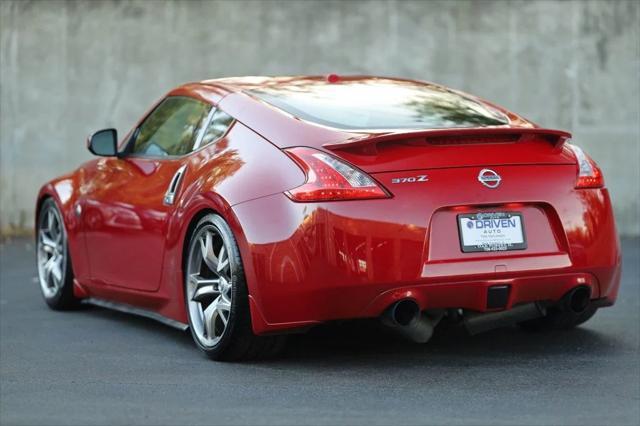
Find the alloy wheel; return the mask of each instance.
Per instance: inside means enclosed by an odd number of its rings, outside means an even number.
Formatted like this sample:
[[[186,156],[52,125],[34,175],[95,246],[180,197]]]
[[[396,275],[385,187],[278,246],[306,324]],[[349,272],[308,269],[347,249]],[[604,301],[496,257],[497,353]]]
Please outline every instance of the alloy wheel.
[[[205,347],[213,347],[218,343],[226,331],[230,316],[233,286],[229,251],[221,235],[214,225],[206,225],[199,230],[191,245],[188,259],[187,270],[186,296],[188,301],[189,314],[194,333],[201,344]]]
[[[37,247],[37,259],[39,280],[43,294],[48,299],[54,297],[61,289],[65,281],[64,270],[66,251],[66,241],[63,223],[60,214],[53,204],[47,204],[40,215],[38,226]]]

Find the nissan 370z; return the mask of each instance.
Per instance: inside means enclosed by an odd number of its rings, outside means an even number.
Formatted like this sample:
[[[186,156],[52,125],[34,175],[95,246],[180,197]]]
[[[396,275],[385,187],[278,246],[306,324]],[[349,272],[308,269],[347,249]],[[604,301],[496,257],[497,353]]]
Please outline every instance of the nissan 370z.
[[[620,280],[620,249],[609,195],[599,166],[563,131],[543,128],[511,112],[473,96],[430,83],[403,79],[332,76],[326,77],[251,77],[218,79],[186,84],[169,92],[119,141],[115,128],[101,130],[88,137],[88,150],[99,157],[43,185],[37,199],[37,262],[40,286],[46,302],[52,309],[69,309],[85,302],[145,315],[190,331],[197,346],[214,360],[231,360],[273,355],[282,348],[285,336],[329,321],[379,317],[383,323],[415,342],[427,342],[440,321],[462,322],[471,334],[515,323],[526,329],[545,330],[575,327],[616,301]]]

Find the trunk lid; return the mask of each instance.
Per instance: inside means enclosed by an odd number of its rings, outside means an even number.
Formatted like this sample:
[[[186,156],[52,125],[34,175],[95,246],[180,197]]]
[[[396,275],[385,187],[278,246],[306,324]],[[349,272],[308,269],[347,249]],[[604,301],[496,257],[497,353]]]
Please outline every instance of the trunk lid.
[[[561,215],[568,198],[573,196],[576,172],[575,165],[503,165],[490,167],[502,179],[496,188],[488,188],[479,181],[478,176],[483,167],[467,167],[398,171],[371,174],[394,195],[389,201],[407,222],[425,228],[425,244],[421,277],[438,279],[447,277],[486,274],[506,273],[565,268],[571,266],[568,243]],[[523,245],[486,251],[464,252],[463,229],[465,223],[460,219],[469,216],[487,215],[491,226],[487,231],[492,232],[495,214],[520,216],[520,225],[518,231],[522,233]],[[423,181],[407,179],[418,176],[425,176]],[[488,241],[499,241],[489,235]]]

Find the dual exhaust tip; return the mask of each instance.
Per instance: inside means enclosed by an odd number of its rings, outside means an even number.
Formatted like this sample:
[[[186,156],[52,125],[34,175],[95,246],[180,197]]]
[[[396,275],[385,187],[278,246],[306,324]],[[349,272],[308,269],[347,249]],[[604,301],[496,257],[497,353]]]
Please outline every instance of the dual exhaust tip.
[[[565,295],[563,299],[564,309],[574,313],[575,314],[581,314],[585,312],[589,306],[591,297],[591,291],[590,287],[584,286],[578,286]]]
[[[396,324],[402,326],[408,326],[420,313],[420,309],[417,303],[412,300],[406,299],[395,303],[390,307],[389,311],[389,315],[392,321]]]
[[[382,317],[382,322],[386,325],[405,337],[417,343],[426,343],[432,337],[434,329],[444,314],[444,310],[435,312],[431,315],[421,312],[419,305],[413,299],[405,299],[394,303],[385,312]]]
[[[382,316],[382,322],[402,335],[411,340],[418,343],[425,343],[432,337],[434,329],[444,315],[444,310],[422,312],[417,302],[411,299],[403,299],[392,304]],[[464,323],[469,333],[473,335],[501,327],[509,326],[517,323],[542,317],[546,315],[546,306],[539,301],[515,306],[508,310],[480,313],[469,311],[464,312]],[[586,311],[590,304],[591,292],[590,286],[579,286],[566,293],[557,305],[561,309],[579,315]]]

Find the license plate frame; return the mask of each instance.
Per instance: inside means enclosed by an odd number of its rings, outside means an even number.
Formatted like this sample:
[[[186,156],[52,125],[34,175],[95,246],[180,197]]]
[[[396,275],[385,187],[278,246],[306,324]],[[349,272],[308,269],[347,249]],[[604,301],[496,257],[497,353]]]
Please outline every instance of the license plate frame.
[[[465,253],[484,252],[498,252],[519,250],[523,250],[527,248],[527,241],[523,214],[518,212],[494,211],[492,212],[480,212],[457,215],[457,220],[459,241],[461,250]],[[510,238],[508,242],[506,237],[499,237],[499,235],[506,235],[499,232],[488,235],[485,243],[477,244],[478,241],[465,241],[465,228],[468,229],[467,233],[476,226],[475,230],[485,228],[476,227],[479,220],[491,220],[490,225],[495,225],[497,220],[499,225],[504,223],[505,218],[510,226],[514,221],[519,225],[520,231],[520,240],[514,241]],[[496,230],[500,230],[505,228],[500,227],[491,229]],[[474,221],[470,226],[469,221]],[[505,242],[500,241],[503,238]]]

